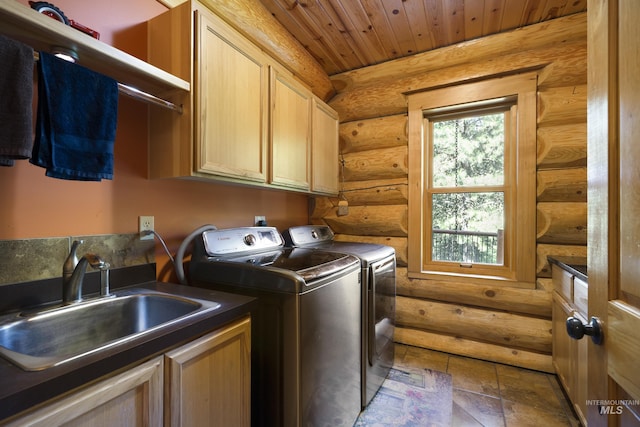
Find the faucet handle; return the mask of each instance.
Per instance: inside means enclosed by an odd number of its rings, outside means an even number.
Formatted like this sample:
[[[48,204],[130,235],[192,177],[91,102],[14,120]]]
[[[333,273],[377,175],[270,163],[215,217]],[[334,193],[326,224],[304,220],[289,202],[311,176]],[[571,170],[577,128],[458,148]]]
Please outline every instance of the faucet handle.
[[[84,256],[88,261],[92,268],[100,270],[100,283],[101,287],[100,294],[102,297],[110,295],[110,285],[109,272],[110,264],[103,259],[99,255],[89,253]]]
[[[91,266],[92,268],[101,270],[108,269],[111,265],[103,259],[98,255],[91,253],[86,253],[85,257]]]

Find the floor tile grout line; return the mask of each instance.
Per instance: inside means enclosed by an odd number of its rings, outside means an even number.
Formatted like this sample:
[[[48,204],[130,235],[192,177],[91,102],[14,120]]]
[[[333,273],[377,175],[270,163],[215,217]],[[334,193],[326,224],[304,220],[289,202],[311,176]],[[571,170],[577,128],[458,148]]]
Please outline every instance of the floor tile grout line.
[[[501,397],[499,396],[489,394],[466,389],[457,387],[453,387],[454,390],[463,391],[461,392],[470,393],[476,395],[494,399],[499,400],[501,400]]]
[[[502,414],[503,426],[506,427],[507,425],[506,415],[504,405],[504,401],[502,388],[500,380],[498,373],[497,365],[494,363],[492,364],[498,388],[498,391],[500,403],[500,407]]]
[[[472,414],[460,405],[456,404],[456,406],[466,413],[469,417],[475,421],[482,427],[490,427],[492,426],[487,426],[479,420]],[[453,403],[455,404],[455,400]],[[453,414],[452,412],[452,416],[453,418]]]
[[[552,381],[558,381],[554,379],[549,375],[547,375],[547,379],[554,394],[559,403],[563,413],[568,423],[573,418],[578,418],[573,412],[573,408],[571,406],[571,404],[564,395],[564,392],[561,385],[558,383],[555,387]],[[560,395],[557,394],[560,393]]]

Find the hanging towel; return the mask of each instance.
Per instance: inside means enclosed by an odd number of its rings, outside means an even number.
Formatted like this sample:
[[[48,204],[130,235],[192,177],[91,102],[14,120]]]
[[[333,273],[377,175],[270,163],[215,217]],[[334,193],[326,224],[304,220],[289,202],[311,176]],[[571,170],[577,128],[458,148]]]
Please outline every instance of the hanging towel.
[[[32,126],[33,65],[34,60],[32,48],[19,42],[0,35],[0,166],[13,166],[15,159],[26,159],[30,157],[33,143]]]
[[[116,81],[109,77],[99,74],[79,65],[65,61],[45,52],[41,52],[38,64],[38,103],[36,125],[36,137],[34,143],[31,163],[46,168],[46,176],[64,179],[90,181],[113,178],[113,152],[117,120],[118,89]]]

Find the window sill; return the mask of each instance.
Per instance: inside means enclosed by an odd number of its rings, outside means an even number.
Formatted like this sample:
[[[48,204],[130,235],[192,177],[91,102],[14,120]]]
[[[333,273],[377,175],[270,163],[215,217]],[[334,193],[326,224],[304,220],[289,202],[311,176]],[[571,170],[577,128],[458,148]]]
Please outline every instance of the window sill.
[[[526,289],[536,289],[536,282],[524,282],[501,276],[493,276],[455,273],[448,272],[428,271],[417,272],[408,270],[407,275],[409,279],[417,279],[437,281],[473,283],[479,285],[508,287]]]

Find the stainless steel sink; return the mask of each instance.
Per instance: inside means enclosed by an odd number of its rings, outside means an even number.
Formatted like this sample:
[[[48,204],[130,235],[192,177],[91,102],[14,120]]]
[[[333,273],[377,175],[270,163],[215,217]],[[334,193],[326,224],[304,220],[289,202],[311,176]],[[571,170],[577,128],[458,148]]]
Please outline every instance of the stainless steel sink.
[[[212,301],[188,298],[145,289],[128,289],[113,296],[35,312],[7,315],[0,317],[0,354],[15,364],[28,371],[42,370],[123,344],[151,332],[182,321],[195,314],[220,308],[220,304]]]

